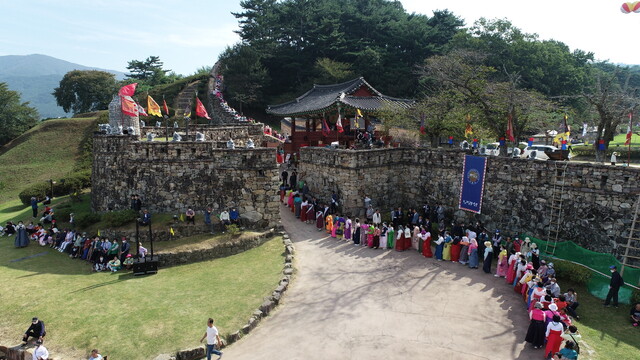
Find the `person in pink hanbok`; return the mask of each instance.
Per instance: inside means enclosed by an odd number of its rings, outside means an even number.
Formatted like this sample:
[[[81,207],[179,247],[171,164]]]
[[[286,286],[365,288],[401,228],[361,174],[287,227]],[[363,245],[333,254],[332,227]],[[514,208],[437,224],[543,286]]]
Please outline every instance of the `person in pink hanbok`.
[[[503,277],[507,276],[508,267],[507,256],[507,251],[504,245],[500,245],[500,251],[498,257],[498,262],[495,276],[498,277]]]
[[[346,219],[344,231],[344,238],[346,241],[350,241],[352,237],[352,221],[348,216]]]

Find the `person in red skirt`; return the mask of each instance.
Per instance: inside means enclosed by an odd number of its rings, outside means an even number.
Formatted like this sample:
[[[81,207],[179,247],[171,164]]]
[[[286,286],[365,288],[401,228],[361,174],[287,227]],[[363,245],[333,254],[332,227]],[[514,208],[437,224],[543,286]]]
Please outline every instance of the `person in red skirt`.
[[[307,222],[307,211],[309,204],[306,198],[306,196],[301,203],[300,220],[303,222]]]
[[[460,255],[461,247],[460,243],[461,239],[460,237],[456,236],[453,240],[451,247],[451,261],[454,262],[458,262],[459,260]]]
[[[420,237],[421,241],[423,242],[422,251],[423,256],[429,258],[433,257],[433,255],[431,245],[431,239],[432,241],[431,233],[425,230],[422,230]]]
[[[396,238],[395,246],[395,250],[398,251],[404,251],[404,246],[405,242],[404,235],[404,229],[402,225],[399,225]]]
[[[408,223],[404,228],[404,246],[403,250],[406,250],[411,248],[412,246],[412,242],[411,244],[412,238],[411,226]]]

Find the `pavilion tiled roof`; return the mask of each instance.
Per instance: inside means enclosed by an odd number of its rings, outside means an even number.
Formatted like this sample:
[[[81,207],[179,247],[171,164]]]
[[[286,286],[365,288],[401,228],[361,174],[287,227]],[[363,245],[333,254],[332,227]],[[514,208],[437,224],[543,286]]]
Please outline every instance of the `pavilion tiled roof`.
[[[340,104],[345,107],[356,108],[366,112],[370,112],[375,111],[387,104],[393,104],[404,108],[408,108],[413,104],[413,100],[393,98],[382,94],[365,81],[363,77],[359,77],[350,81],[338,84],[326,85],[316,85],[310,90],[296,99],[289,102],[277,105],[269,105],[267,109],[267,113],[280,116],[290,116],[316,114],[329,110],[336,107]],[[375,95],[373,96],[355,96],[351,95],[364,85]]]

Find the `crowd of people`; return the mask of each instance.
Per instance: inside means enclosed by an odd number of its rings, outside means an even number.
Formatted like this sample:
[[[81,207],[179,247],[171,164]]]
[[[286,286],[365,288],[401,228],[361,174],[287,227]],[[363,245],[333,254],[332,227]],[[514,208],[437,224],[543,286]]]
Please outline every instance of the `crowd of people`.
[[[288,169],[281,172],[280,200],[302,222],[315,225],[317,231],[324,231],[333,238],[352,242],[354,246],[400,251],[416,251],[427,258],[458,263],[472,269],[482,268],[484,272],[503,279],[521,296],[531,321],[525,340],[538,350],[544,348],[544,358],[578,359],[580,334],[572,319],[580,319],[577,310],[579,306],[578,295],[572,287],[562,292],[557,280],[554,264],[541,259],[537,244],[527,237],[521,239],[517,236],[507,236],[496,230],[490,233],[481,223],[472,224],[450,223],[445,217],[445,209],[440,203],[433,206],[426,204],[420,209],[395,209],[390,212],[390,222],[384,222],[379,209],[374,209],[371,198],[364,196],[364,216],[356,218],[340,215],[340,201],[335,191],[328,201],[322,202],[310,195],[308,184],[299,178],[296,169]],[[617,291],[624,284],[615,266],[611,266],[612,277],[609,294],[603,305],[618,306]],[[637,327],[640,317],[640,305],[634,305],[630,314],[633,325]]]

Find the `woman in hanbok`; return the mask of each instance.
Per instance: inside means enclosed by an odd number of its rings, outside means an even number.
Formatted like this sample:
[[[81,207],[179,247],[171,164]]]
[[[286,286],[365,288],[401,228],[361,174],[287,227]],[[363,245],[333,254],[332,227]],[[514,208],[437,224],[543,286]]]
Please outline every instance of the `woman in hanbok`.
[[[387,244],[387,249],[393,249],[395,244],[395,231],[392,223],[390,223],[387,229],[387,241],[386,246]]]
[[[348,217],[347,217],[345,222],[344,233],[344,239],[347,241],[351,241],[352,235],[352,220]]]
[[[483,271],[488,274],[491,273],[491,265],[493,257],[493,251],[492,244],[489,240],[484,242],[485,248],[483,256]],[[502,247],[503,249],[503,245],[499,245]]]
[[[330,235],[333,229],[333,216],[330,214],[326,216],[325,221],[325,228],[327,233]]]
[[[29,239],[26,228],[22,221],[20,221],[16,227],[15,230],[16,230],[16,234],[14,243],[15,247],[20,248],[28,246],[29,242]]]
[[[372,225],[374,224],[369,224],[367,230],[367,245],[370,249],[371,248],[374,246],[374,239],[375,227]]]
[[[443,234],[442,235],[442,231],[435,242],[436,246],[435,256],[438,261],[442,261],[443,259],[444,244],[445,242]]]
[[[306,223],[313,223],[315,220],[315,206],[312,204],[314,203],[309,203],[307,207],[306,215],[306,219],[307,219]]]
[[[375,228],[373,235],[373,248],[375,249],[379,249],[380,247],[380,238],[381,232],[380,225],[376,225]]]
[[[353,241],[354,245],[356,245],[360,244],[360,240],[361,236],[360,237],[361,229],[361,225],[358,217],[357,219],[356,217],[354,225]]]
[[[459,262],[460,253],[461,251],[460,238],[456,236],[453,240],[452,242],[451,249],[451,261],[454,262]]]
[[[563,332],[563,326],[559,315],[553,315],[551,322],[547,325],[545,334],[546,338],[545,359],[557,353],[560,349],[561,344],[563,340],[561,336]]]
[[[443,255],[442,259],[445,261],[451,261],[451,251],[452,239],[448,231],[444,231],[444,246]]]
[[[300,218],[301,210],[302,198],[300,194],[296,194],[294,197],[294,214],[296,218]]]
[[[522,254],[519,254],[518,257],[516,264],[516,270],[514,279],[513,286],[517,286],[518,281],[522,278],[523,275],[526,270],[527,266],[526,260]]]
[[[294,197],[296,193],[297,192],[291,191],[289,194],[288,201],[287,203],[292,213],[294,212]]]
[[[468,264],[469,268],[476,269],[478,268],[479,261],[478,258],[478,247],[477,240],[474,238],[470,240],[470,241],[467,252],[468,256]]]
[[[388,228],[386,223],[383,223],[380,234],[379,247],[383,249],[387,249],[387,236]]]
[[[505,277],[507,274],[508,269],[507,256],[507,250],[506,250],[504,245],[500,245],[500,252],[498,256],[498,263],[497,265],[495,277]]]
[[[422,255],[425,257],[429,258],[433,257],[433,255],[431,247],[431,233],[425,230],[423,230],[420,235],[420,239],[422,243]]]
[[[519,253],[515,252],[515,250],[512,250],[512,252],[509,257],[508,261],[506,279],[506,283],[511,285],[515,282],[514,281],[516,274],[516,270],[519,257]]]
[[[461,248],[460,253],[460,257],[459,262],[464,265],[468,264],[469,259],[469,255],[470,253],[469,248],[470,242],[467,236],[462,236],[460,243]]]
[[[331,231],[330,233],[332,238],[336,238],[341,225],[341,217],[337,215],[334,218],[333,227],[332,225]]]
[[[406,250],[410,248],[411,246],[411,239],[412,235],[410,227],[411,226],[407,224],[404,229],[404,246],[403,250]]]
[[[535,287],[533,287],[533,291],[532,291],[529,299],[528,308],[531,310],[533,310],[534,305],[542,300],[546,294],[546,290],[542,282],[537,282]]]
[[[398,251],[403,251],[404,249],[404,229],[402,225],[399,225],[396,237],[395,246],[395,250]]]
[[[318,208],[318,210],[316,213],[316,227],[318,231],[319,231],[323,230],[325,226],[324,223],[324,219],[323,212],[321,208]]]
[[[541,303],[536,303],[533,310],[529,312],[530,324],[524,341],[531,343],[534,349],[539,349],[544,345],[546,328],[545,325],[546,315],[542,308],[543,307]]]
[[[421,231],[419,227],[414,225],[411,240],[411,247],[415,250],[419,252],[421,252],[422,247],[420,243],[424,241],[420,238],[421,232]]]
[[[360,245],[362,246],[366,246],[368,245],[367,236],[369,228],[369,224],[368,220],[365,220],[363,224],[361,226],[360,241]]]
[[[300,219],[301,221],[306,223],[307,221],[307,210],[309,206],[309,204],[306,198],[301,202]]]

